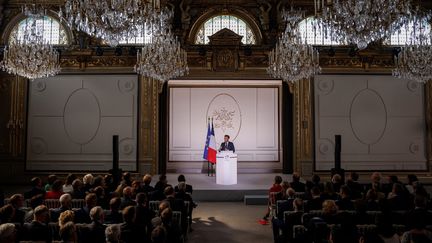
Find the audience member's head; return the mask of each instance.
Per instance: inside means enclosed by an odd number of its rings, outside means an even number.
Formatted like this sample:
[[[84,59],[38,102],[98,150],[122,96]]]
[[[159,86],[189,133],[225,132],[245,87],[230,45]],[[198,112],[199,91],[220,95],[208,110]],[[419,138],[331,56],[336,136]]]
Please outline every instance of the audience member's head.
[[[356,182],[356,180],[357,182],[359,178],[359,174],[353,171],[353,172],[350,173],[350,178],[351,180]]]
[[[315,184],[319,184],[320,182],[320,176],[316,174],[314,174],[313,176],[312,174],[311,181]]]
[[[134,206],[127,206],[127,207],[123,209],[122,213],[123,215],[123,219],[125,223],[132,224],[135,222],[135,211],[136,211]]]
[[[337,213],[338,209],[336,204],[334,200],[325,200],[322,205],[322,210],[324,214],[327,214],[332,215]]]
[[[338,184],[342,183],[342,179],[341,175],[337,174],[334,174],[331,179],[331,182],[334,184]]]
[[[286,191],[287,196],[290,198],[294,198],[295,194],[295,190],[292,188],[288,188]]]
[[[160,226],[157,226],[151,233],[151,239],[152,243],[165,243],[167,239],[167,233],[164,227]]]
[[[169,186],[164,189],[164,193],[167,197],[169,196],[173,196],[175,195],[175,191],[174,191],[173,187]]]
[[[150,184],[152,180],[152,176],[149,174],[145,174],[147,175],[144,175],[143,179],[143,183],[146,185],[150,185]]]
[[[139,190],[141,186],[141,182],[137,180],[133,180],[132,183],[132,187],[134,191],[138,191]]]
[[[294,211],[303,211],[304,209],[304,204],[302,199],[298,198],[296,198],[293,202],[293,207]]]
[[[48,185],[52,185],[57,179],[57,176],[54,174],[52,174],[48,176]]]
[[[66,223],[70,222],[74,222],[75,214],[72,210],[67,210],[63,212],[59,215],[58,223],[61,229]]]
[[[59,201],[61,205],[61,207],[66,208],[71,208],[71,206],[72,198],[70,194],[63,194],[62,196],[61,194]]]
[[[162,184],[167,184],[167,178],[165,174],[161,174],[159,177],[159,182],[164,183]]]
[[[105,234],[106,242],[109,243],[117,243],[120,241],[120,237],[121,233],[120,226],[117,224],[112,224],[108,226],[107,227],[105,230]]]
[[[44,205],[38,205],[34,210],[34,220],[43,223],[47,223],[49,219],[49,209]]]
[[[35,209],[37,206],[45,204],[44,203],[44,196],[41,194],[34,196],[30,199],[30,207],[33,209]]]
[[[118,211],[120,209],[121,203],[121,199],[119,197],[115,197],[111,199],[109,205],[110,203],[110,210],[114,211]]]
[[[71,221],[69,221],[62,226],[60,227],[59,232],[60,237],[63,243],[64,242],[77,242],[77,232],[75,224]]]
[[[105,186],[104,177],[103,177],[99,175],[100,176],[97,176],[93,178],[93,182],[92,186],[94,187],[98,187],[99,186],[103,187]]]
[[[73,182],[76,178],[77,177],[73,174],[68,174],[67,179],[66,177],[65,185],[72,185]]]
[[[300,180],[300,174],[298,172],[294,172],[292,175],[292,181],[295,182],[299,182]]]
[[[131,180],[131,176],[130,172],[124,172],[122,175],[122,179],[127,182],[130,182]]]
[[[315,187],[312,187],[311,191],[312,197],[320,197],[321,192],[319,187],[317,186],[313,186]]]
[[[329,194],[334,194],[334,188],[332,183],[330,182],[326,182],[324,185],[324,193]]]
[[[80,179],[75,179],[72,183],[73,190],[76,190],[77,191],[81,189],[82,187],[82,183]]]
[[[86,195],[85,200],[85,201],[87,208],[91,209],[92,208],[97,205],[97,197],[95,193],[90,193]]]
[[[186,182],[186,179],[184,175],[182,174],[181,173],[178,177],[178,181],[179,183],[182,182]]]
[[[159,212],[162,212],[164,209],[169,208],[170,208],[170,206],[169,202],[164,200],[165,201],[161,201],[159,205]]]
[[[15,194],[10,197],[9,204],[11,204],[15,209],[19,209],[19,208],[23,207],[24,203],[24,198],[22,194]]]
[[[1,208],[0,209],[0,217],[1,223],[10,222],[11,222],[15,215],[15,210],[16,210],[12,205],[8,204],[9,205],[6,205]]]
[[[282,177],[280,176],[275,176],[274,180],[274,184],[278,185],[281,184],[282,180]]]
[[[375,173],[372,173],[371,178],[372,183],[380,183],[381,178],[381,176],[382,178],[381,173],[377,172],[373,172]]]
[[[365,199],[368,201],[374,201],[378,199],[378,197],[377,193],[375,189],[369,189],[366,194]]]
[[[5,223],[0,225],[0,242],[5,243],[14,243],[16,240],[16,234],[17,230],[15,229],[15,225],[11,223]]]
[[[123,189],[122,193],[124,198],[132,198],[132,187],[127,186]]]
[[[172,220],[172,212],[171,208],[168,208],[164,209],[161,213],[161,218],[162,222],[166,225],[170,224]]]
[[[345,185],[344,185],[340,187],[340,194],[341,198],[346,198],[350,197],[351,191],[349,187]]]
[[[52,184],[51,191],[56,192],[61,192],[63,187],[63,182],[61,180],[57,180]]]
[[[93,180],[94,178],[92,174],[87,174],[83,177],[83,181],[84,185],[91,185],[93,184]]]
[[[98,186],[93,189],[93,193],[95,193],[98,199],[99,198],[103,198],[105,195],[105,190],[102,186]]]
[[[38,188],[42,187],[42,180],[38,177],[34,177],[31,179],[31,183],[32,187],[40,187]]]
[[[399,181],[398,182],[398,177],[395,175],[389,175],[388,178],[388,182],[391,183],[398,183]]]
[[[415,182],[419,180],[418,179],[417,176],[413,174],[408,174],[410,175],[407,175],[408,184],[411,185]]]
[[[147,205],[147,200],[148,202],[147,195],[144,193],[138,193],[136,196],[136,204],[139,205],[143,205],[143,206]]]
[[[90,217],[92,221],[103,223],[104,219],[104,213],[103,209],[99,206],[95,206],[97,207],[93,207],[90,211]]]

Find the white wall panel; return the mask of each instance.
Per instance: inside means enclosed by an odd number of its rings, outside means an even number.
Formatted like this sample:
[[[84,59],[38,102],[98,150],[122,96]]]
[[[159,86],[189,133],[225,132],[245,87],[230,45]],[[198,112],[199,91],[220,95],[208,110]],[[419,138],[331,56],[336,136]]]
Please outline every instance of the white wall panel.
[[[138,90],[137,75],[67,75],[36,80],[30,84],[28,124],[27,169],[34,170],[108,170],[112,165],[112,135],[119,135],[120,165],[124,170],[136,170],[137,130],[137,94]]]
[[[342,167],[349,170],[426,170],[425,144],[424,101],[424,93],[423,86],[413,81],[397,79],[390,76],[354,75],[322,75],[316,77],[314,83],[315,109],[315,140],[316,170],[327,170],[333,167],[334,155],[334,134],[342,134]]]
[[[203,161],[202,157],[207,130],[207,117],[214,117],[216,142],[219,147],[225,134],[229,135],[234,143],[238,154],[239,161],[272,161],[279,162],[279,105],[278,88],[268,88],[262,87],[256,88],[246,87],[242,88],[228,87],[214,87],[210,88],[194,87],[171,87],[170,92],[170,102],[169,161]]]

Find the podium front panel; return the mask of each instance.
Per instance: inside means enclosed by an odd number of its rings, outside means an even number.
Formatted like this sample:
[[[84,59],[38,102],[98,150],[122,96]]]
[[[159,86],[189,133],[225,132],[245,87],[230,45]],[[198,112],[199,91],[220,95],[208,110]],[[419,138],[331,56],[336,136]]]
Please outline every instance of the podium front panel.
[[[218,155],[217,153],[216,170],[216,184],[223,185],[233,185],[237,184],[237,155],[232,153],[219,153]]]

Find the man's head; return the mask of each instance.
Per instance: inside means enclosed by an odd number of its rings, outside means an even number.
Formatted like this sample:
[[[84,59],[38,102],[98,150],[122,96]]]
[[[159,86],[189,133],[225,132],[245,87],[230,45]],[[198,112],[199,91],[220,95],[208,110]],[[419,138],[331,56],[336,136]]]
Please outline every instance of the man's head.
[[[118,211],[120,207],[121,203],[121,199],[119,197],[115,197],[111,199],[110,202],[110,209],[114,211]]]
[[[289,198],[293,198],[295,195],[295,190],[292,188],[288,188],[286,191],[286,193]]]
[[[131,198],[132,196],[132,188],[128,186],[124,188],[123,191],[123,197],[126,198]]]
[[[170,205],[168,201],[162,201],[161,203],[160,201],[159,208],[159,212],[162,212],[164,209],[169,208],[170,208]]]
[[[95,206],[97,207],[93,207],[90,211],[90,217],[92,221],[102,222],[100,223],[102,223],[104,219],[104,214],[103,209],[99,206]]]
[[[294,172],[292,175],[292,178],[293,182],[299,182],[300,180],[300,174],[298,172]]]
[[[49,209],[44,205],[39,205],[41,206],[37,206],[34,211],[34,220],[39,222],[44,223],[48,222],[49,218]]]
[[[350,196],[351,192],[348,186],[344,185],[340,187],[340,194],[342,198],[346,198]]]
[[[72,183],[73,190],[80,190],[82,186],[82,183],[80,179],[75,179]]]
[[[224,135],[224,142],[228,142],[230,138],[230,136],[228,135]]]
[[[10,197],[9,204],[11,204],[15,209],[19,209],[19,208],[23,207],[24,202],[24,198],[23,195],[19,194],[14,194],[14,195]]]
[[[274,184],[281,184],[282,182],[282,177],[280,176],[275,176],[274,180]]]
[[[107,242],[111,243],[114,242],[118,242],[120,239],[121,232],[120,227],[118,224],[110,224],[105,230],[106,243]]]
[[[42,181],[39,177],[35,177],[31,179],[31,183],[33,187],[41,187],[42,185]]]
[[[60,198],[59,200],[61,205],[61,207],[65,208],[69,208],[71,207],[71,203],[72,199],[70,194],[63,194]]]
[[[138,193],[136,196],[136,201],[137,205],[146,205],[147,203],[147,195],[144,193]]]
[[[86,206],[90,209],[94,207],[95,205],[96,207],[97,202],[97,198],[96,194],[92,193],[90,193],[86,195],[85,200]]]
[[[167,235],[165,228],[161,226],[157,226],[152,232],[151,235],[151,239],[153,243],[165,243],[166,241]]]
[[[375,172],[371,175],[371,179],[373,183],[379,183],[381,179],[381,174],[379,172]]]
[[[293,202],[293,207],[294,211],[303,211],[304,206],[303,204],[303,200],[299,198],[296,198]]]
[[[129,206],[125,208],[124,208],[122,212],[124,221],[129,224],[134,223],[135,219],[135,207],[133,206]]]
[[[16,240],[16,234],[17,230],[15,229],[15,225],[11,223],[0,224],[0,242],[15,242]]]
[[[165,188],[164,193],[166,196],[166,197],[170,196],[174,196],[175,194],[175,193],[174,189],[170,186],[169,186]]]
[[[186,182],[185,176],[182,174],[181,173],[178,177],[178,181],[179,183],[182,182]]]
[[[144,175],[143,179],[143,183],[146,185],[150,185],[150,184],[152,180],[152,176],[149,174],[145,174],[147,175]]]

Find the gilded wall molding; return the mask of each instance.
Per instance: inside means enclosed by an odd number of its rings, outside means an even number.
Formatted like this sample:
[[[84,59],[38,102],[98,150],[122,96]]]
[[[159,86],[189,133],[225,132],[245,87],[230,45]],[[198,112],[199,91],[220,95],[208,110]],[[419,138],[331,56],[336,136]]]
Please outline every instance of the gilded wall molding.
[[[159,81],[141,76],[139,76],[140,89],[139,96],[139,107],[140,111],[139,122],[139,146],[140,146],[138,158],[139,164],[139,171],[142,173],[149,173],[156,174],[158,167],[158,153],[159,147],[158,145],[159,141],[158,137],[159,125]]]
[[[427,133],[426,154],[428,161],[429,169],[429,173],[432,173],[432,84],[430,80],[425,86],[425,100],[426,110],[425,108],[426,116],[426,129]]]

